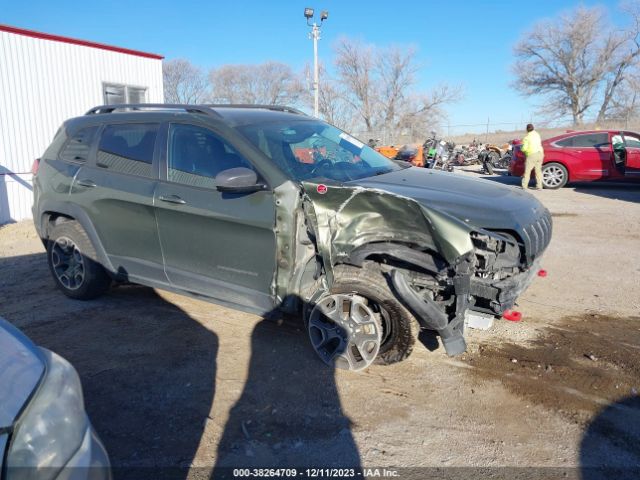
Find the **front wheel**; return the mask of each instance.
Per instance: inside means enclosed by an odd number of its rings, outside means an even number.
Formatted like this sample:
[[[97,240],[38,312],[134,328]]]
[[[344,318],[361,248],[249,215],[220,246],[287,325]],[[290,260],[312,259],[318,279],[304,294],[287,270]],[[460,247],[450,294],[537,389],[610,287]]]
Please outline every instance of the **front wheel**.
[[[542,165],[542,184],[544,188],[551,189],[558,189],[564,187],[568,180],[568,172],[565,166],[558,163],[553,162]]]
[[[419,325],[413,316],[397,299],[389,286],[389,282],[375,263],[365,263],[363,268],[341,265],[336,266],[334,273],[334,282],[329,294],[318,300],[309,315],[307,325],[312,345],[325,363],[340,368],[351,370],[361,370],[373,363],[382,364],[390,364],[402,361],[410,355],[419,332]]]

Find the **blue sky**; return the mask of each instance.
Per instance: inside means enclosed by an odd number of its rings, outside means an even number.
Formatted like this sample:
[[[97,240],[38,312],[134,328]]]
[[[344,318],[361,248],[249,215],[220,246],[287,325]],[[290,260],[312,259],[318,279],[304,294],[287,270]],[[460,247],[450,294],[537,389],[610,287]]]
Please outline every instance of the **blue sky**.
[[[272,59],[288,63],[298,70],[311,61],[312,46],[303,14],[304,6],[328,10],[330,15],[323,28],[320,49],[321,60],[327,63],[331,61],[331,47],[336,38],[347,35],[380,45],[411,44],[418,49],[420,87],[427,89],[440,82],[463,84],[465,98],[448,109],[450,124],[477,124],[487,122],[512,122],[510,129],[535,117],[535,106],[516,94],[509,86],[513,79],[510,66],[513,61],[512,47],[521,35],[537,20],[554,15],[579,3],[571,0],[496,1],[375,1],[350,0],[226,1],[158,0],[69,2],[32,0],[22,1],[0,0],[0,23],[162,54],[168,59],[183,57],[205,68],[227,63],[257,63]],[[585,1],[586,5],[600,4],[615,10],[617,1]]]

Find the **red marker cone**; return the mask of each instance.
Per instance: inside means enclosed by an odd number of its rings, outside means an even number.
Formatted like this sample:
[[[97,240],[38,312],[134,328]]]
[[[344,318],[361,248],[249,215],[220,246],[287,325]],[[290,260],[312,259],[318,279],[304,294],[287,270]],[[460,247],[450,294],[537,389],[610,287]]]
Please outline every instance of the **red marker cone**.
[[[504,311],[502,316],[505,320],[513,322],[518,322],[522,320],[522,316],[521,312],[508,309]]]

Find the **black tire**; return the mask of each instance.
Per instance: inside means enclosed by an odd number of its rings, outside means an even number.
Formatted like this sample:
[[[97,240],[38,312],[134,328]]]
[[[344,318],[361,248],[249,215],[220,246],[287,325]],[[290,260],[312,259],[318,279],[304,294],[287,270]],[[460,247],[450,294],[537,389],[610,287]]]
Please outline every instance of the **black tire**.
[[[493,175],[494,171],[493,166],[488,158],[484,161],[483,167],[486,174]]]
[[[509,168],[512,158],[510,154],[506,154],[502,157],[501,157],[499,162],[500,164],[500,168],[507,169]]]
[[[558,189],[564,187],[567,183],[569,178],[567,168],[563,165],[556,162],[550,162],[542,165],[542,184],[544,189]]]
[[[86,300],[96,298],[108,290],[111,284],[111,278],[103,267],[95,261],[97,257],[95,249],[81,225],[75,221],[65,221],[55,225],[50,232],[47,241],[47,262],[55,282],[65,295],[73,299]],[[72,252],[67,258],[74,258],[66,262],[66,270],[74,268],[82,272],[77,275],[66,275],[64,261],[61,265],[61,256],[60,252],[65,249]],[[69,262],[75,262],[74,266]]]
[[[334,270],[334,282],[331,290],[331,294],[346,293],[355,293],[368,299],[372,308],[380,310],[383,327],[383,341],[374,363],[382,365],[397,363],[407,358],[411,353],[420,329],[418,322],[408,310],[397,300],[390,287],[389,281],[382,273],[376,263],[366,261],[363,268],[344,265],[337,265]]]

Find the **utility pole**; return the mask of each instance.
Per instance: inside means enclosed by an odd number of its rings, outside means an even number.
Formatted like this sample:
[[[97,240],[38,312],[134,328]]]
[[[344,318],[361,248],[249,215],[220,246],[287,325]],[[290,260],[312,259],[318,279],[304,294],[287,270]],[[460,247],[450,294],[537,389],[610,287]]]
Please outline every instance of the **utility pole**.
[[[318,51],[318,40],[320,40],[321,26],[323,21],[328,18],[328,11],[322,11],[320,17],[320,25],[315,22],[311,23],[310,22],[314,15],[314,8],[304,8],[304,15],[307,20],[307,25],[311,27],[311,31],[309,34],[309,38],[313,40],[314,62],[314,77],[313,81],[314,99],[314,115],[317,119],[319,115],[319,74]]]

